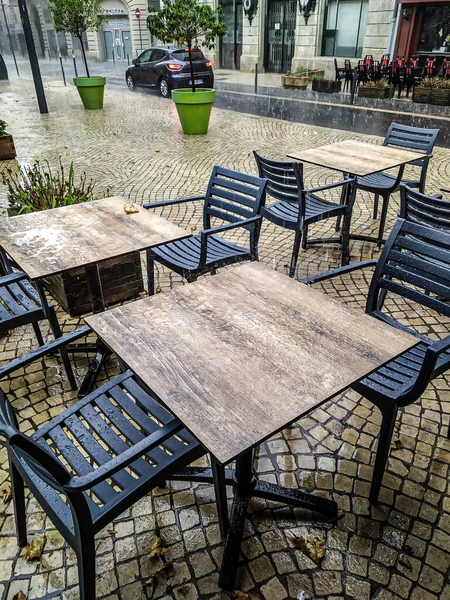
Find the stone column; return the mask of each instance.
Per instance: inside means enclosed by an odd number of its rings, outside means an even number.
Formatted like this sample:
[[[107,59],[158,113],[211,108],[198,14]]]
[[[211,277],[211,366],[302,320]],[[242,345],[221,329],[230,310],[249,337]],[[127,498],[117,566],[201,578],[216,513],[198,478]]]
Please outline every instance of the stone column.
[[[369,0],[367,20],[364,42],[363,55],[373,55],[375,60],[380,60],[381,56],[386,53],[389,41],[394,12],[395,0]]]
[[[296,43],[294,56],[292,60],[292,69],[293,73],[300,65],[310,68],[316,67],[318,63],[322,62],[320,58],[321,52],[321,38],[325,0],[318,0],[314,13],[309,16],[308,22],[306,25],[303,12],[300,12],[297,5],[296,30]]]
[[[248,18],[244,12],[243,23],[243,52],[241,58],[241,71],[247,71],[254,72],[256,63],[258,63],[258,68],[261,73],[263,70],[264,54],[263,50],[264,30],[265,8],[265,0],[258,0],[258,8],[253,17],[251,25]]]

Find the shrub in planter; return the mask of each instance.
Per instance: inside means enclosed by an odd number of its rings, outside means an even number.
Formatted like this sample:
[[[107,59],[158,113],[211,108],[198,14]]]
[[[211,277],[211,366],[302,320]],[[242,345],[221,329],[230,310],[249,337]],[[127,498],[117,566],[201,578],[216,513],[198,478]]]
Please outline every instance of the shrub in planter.
[[[413,102],[422,103],[429,103],[430,101],[432,88],[434,87],[435,83],[434,78],[425,78],[419,86],[415,86],[413,90],[412,99]]]
[[[434,85],[431,89],[430,99],[430,103],[434,105],[449,106],[450,104],[450,80],[436,78],[434,81]]]
[[[337,93],[341,91],[341,81],[329,80],[325,80],[316,78],[312,78],[312,90],[317,92],[326,93]]]
[[[83,40],[83,35],[89,28],[98,29],[105,18],[101,14],[102,8],[99,0],[49,0],[49,6],[53,16],[54,27],[57,32],[67,33],[77,38],[80,42],[86,73],[86,77],[75,77],[73,81],[79,93],[85,109],[99,109],[103,108],[104,88],[107,78],[100,76],[91,77],[88,68]]]
[[[0,160],[7,160],[14,159],[16,155],[15,149],[12,136],[6,132],[6,122],[0,119]]]
[[[292,88],[290,87],[302,89],[306,89],[310,82],[307,68],[299,65],[294,73],[288,72],[284,75],[281,76],[281,80],[283,87]]]
[[[147,19],[147,26],[151,34],[164,43],[186,44],[189,55],[189,61],[191,78],[190,89],[177,89],[172,91],[172,98],[175,103],[184,134],[202,134],[207,133],[210,115],[215,96],[215,90],[196,87],[193,61],[192,56],[192,48],[197,48],[201,45],[210,49],[214,49],[217,37],[225,34],[227,29],[222,8],[213,9],[209,4],[201,4],[196,0],[165,0],[162,9],[156,12],[149,8],[150,13]]]
[[[390,84],[386,84],[384,81],[381,80],[377,81],[370,81],[363,85],[359,86],[358,91],[358,96],[361,97],[375,99],[387,99],[393,97],[393,88]]]
[[[76,180],[72,162],[67,172],[60,159],[58,169],[52,170],[48,162],[36,162],[30,167],[22,167],[18,173],[7,168],[2,174],[2,183],[7,186],[8,212],[12,218],[20,218],[21,214],[67,206],[94,200],[94,181],[88,180],[85,172]],[[142,273],[139,253],[132,254],[100,263],[99,268],[104,298],[107,304],[133,298],[143,291]],[[72,317],[90,311],[90,306],[85,269],[77,269],[44,279],[45,286]]]

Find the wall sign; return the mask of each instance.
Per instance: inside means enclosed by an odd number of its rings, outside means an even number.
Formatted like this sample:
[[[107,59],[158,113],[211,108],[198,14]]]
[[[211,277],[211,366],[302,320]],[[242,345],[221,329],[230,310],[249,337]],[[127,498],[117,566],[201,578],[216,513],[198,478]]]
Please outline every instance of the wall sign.
[[[102,7],[100,13],[101,14],[106,16],[111,15],[128,15],[128,12],[126,8],[108,8]]]

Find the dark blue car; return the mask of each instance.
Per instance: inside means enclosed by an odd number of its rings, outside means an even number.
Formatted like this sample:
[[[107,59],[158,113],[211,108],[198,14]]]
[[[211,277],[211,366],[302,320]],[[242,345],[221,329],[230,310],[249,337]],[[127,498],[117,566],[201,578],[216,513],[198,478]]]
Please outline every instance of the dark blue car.
[[[138,87],[150,87],[159,89],[161,96],[168,98],[171,94],[171,89],[187,88],[191,86],[191,77],[188,48],[182,47],[166,48],[158,47],[145,50],[134,60],[132,65],[126,69],[126,82],[129,89],[133,91]],[[193,60],[195,85],[198,87],[213,88],[214,82],[214,76],[211,62],[204,56],[202,50],[192,48],[191,52]]]

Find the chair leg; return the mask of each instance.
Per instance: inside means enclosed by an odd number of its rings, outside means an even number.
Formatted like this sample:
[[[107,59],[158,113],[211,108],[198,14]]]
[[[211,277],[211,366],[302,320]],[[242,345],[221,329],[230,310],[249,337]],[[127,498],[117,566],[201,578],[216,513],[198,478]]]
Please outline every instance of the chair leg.
[[[150,296],[154,295],[155,291],[154,265],[154,260],[150,254],[148,250],[146,254],[147,266],[147,285],[148,295]]]
[[[289,270],[289,277],[294,278],[297,264],[298,256],[301,244],[302,236],[302,232],[299,228],[295,234],[294,244]]]
[[[11,486],[13,498],[17,537],[17,542],[20,547],[27,545],[27,535],[26,520],[24,484],[23,480],[19,472],[11,460],[9,461]]]
[[[383,238],[386,220],[388,207],[389,203],[389,195],[385,196],[383,196],[383,201],[380,219],[378,238],[378,247],[381,247]]]
[[[95,558],[95,547],[93,535],[85,533],[82,537],[81,542],[81,546],[77,552],[79,580],[80,600],[92,600],[96,598],[96,581]]]
[[[374,200],[373,213],[373,219],[377,219],[378,212],[379,196],[378,194],[375,194]]]
[[[303,229],[302,239],[302,243],[301,245],[303,250],[306,250],[307,248],[308,227],[309,226],[305,226]]]
[[[37,338],[38,346],[40,346],[44,345],[44,340],[38,323],[36,322],[32,324],[36,338]]]
[[[344,216],[343,225],[341,239],[341,265],[344,266],[348,265],[350,261],[350,252],[349,250],[350,236],[351,214]]]
[[[66,348],[61,348],[59,352],[68,380],[72,390],[77,390],[78,388],[73,371],[69,356]],[[48,308],[48,319],[55,339],[61,337],[62,333],[57,319],[55,310],[53,306]]]
[[[387,461],[389,455],[392,436],[398,411],[397,405],[393,404],[382,410],[382,422],[380,431],[372,481],[369,497],[370,502],[374,503],[378,502],[379,494]]]

